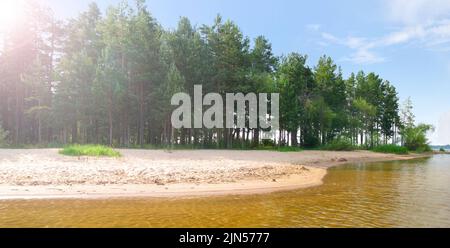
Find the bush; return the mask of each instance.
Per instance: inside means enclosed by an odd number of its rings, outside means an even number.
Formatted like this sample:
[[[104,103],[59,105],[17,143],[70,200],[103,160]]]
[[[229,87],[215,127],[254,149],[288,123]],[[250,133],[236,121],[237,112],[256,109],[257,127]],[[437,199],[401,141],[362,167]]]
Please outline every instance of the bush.
[[[119,157],[122,155],[117,151],[113,150],[112,148],[100,145],[72,145],[64,148],[60,151],[60,155],[61,154],[69,156],[94,156],[98,157],[102,156],[109,157]]]
[[[373,149],[374,152],[385,153],[400,154],[408,154],[408,150],[406,147],[394,145],[380,145],[382,146],[378,146]]]
[[[428,145],[427,144],[422,146],[421,146],[416,149],[415,152],[420,153],[432,152],[432,148]]]
[[[418,126],[406,128],[403,132],[403,134],[405,141],[405,145],[410,151],[425,152],[431,151],[431,147],[428,144],[428,140],[426,136],[429,131],[433,130],[433,126],[424,124],[419,124]]]
[[[443,148],[439,148],[441,149],[438,151],[442,152],[446,152],[447,151]]]
[[[275,142],[273,140],[269,139],[266,139],[262,140],[263,147],[264,146],[276,146]]]
[[[323,150],[336,151],[352,151],[357,149],[357,147],[352,144],[351,141],[350,141],[346,139],[337,139],[332,141],[326,145],[322,147]]]

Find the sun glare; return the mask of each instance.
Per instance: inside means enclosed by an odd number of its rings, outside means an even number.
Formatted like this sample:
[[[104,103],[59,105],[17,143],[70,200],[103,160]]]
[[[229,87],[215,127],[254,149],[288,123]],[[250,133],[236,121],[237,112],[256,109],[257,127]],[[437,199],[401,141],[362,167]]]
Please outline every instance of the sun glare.
[[[1,0],[0,3],[0,30],[6,30],[14,26],[14,23],[17,22],[20,17],[22,13],[22,11],[23,1],[17,0]]]

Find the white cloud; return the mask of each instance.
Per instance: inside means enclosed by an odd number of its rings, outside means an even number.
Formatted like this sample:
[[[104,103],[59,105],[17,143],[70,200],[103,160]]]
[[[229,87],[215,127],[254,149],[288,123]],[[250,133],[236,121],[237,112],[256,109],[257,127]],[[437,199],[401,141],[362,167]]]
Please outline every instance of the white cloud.
[[[400,42],[404,42],[416,38],[421,38],[425,40],[426,44],[431,45],[438,45],[444,43],[448,43],[450,40],[450,0],[385,0],[386,12],[388,15],[388,20],[392,21],[395,23],[400,23],[403,27],[399,32],[392,34],[392,40],[395,44],[396,39]]]
[[[426,30],[421,26],[416,26],[412,27],[406,27],[399,31],[394,32],[390,33],[381,39],[382,46],[383,45],[388,46],[400,44],[408,42],[414,39],[423,38],[426,34]]]
[[[432,22],[444,18],[450,18],[450,0],[384,0],[383,3],[386,8],[386,12],[390,21],[398,22],[404,24],[408,25],[412,25],[422,23]]]
[[[335,43],[341,43],[340,39],[339,39],[331,34],[327,33],[322,33],[321,35],[323,36],[321,37],[328,41]]]
[[[321,27],[321,25],[319,24],[310,24],[306,25],[306,28],[311,31],[319,31]]]
[[[329,43],[344,46],[354,51],[343,60],[359,64],[376,63],[387,61],[386,59],[378,54],[376,50],[380,50],[388,47],[409,44],[414,44],[420,47],[433,51],[446,52],[450,51],[450,20],[441,20],[424,25],[404,26],[404,27],[380,37],[371,38],[363,37],[349,36],[345,38],[339,38],[329,33],[323,32],[321,34],[322,39]]]
[[[409,45],[435,52],[450,52],[450,0],[386,0],[383,1],[389,21],[396,23],[397,28],[377,37],[360,37],[354,36],[340,37],[330,33],[324,32],[322,27],[317,24],[311,24],[307,25],[308,30],[320,33],[322,40],[318,41],[318,45],[323,46],[336,45],[343,46],[349,49],[351,53],[340,60],[348,61],[358,64],[367,64],[383,62],[387,60],[383,55],[385,49],[391,47]]]
[[[370,64],[384,62],[385,60],[386,59],[373,52],[367,49],[362,48],[360,49],[350,55],[350,57],[344,57],[340,60],[343,61],[348,61],[357,64]]]
[[[383,45],[388,46],[408,43],[411,42],[415,42],[424,47],[433,50],[441,50],[442,47],[448,47],[450,44],[450,20],[441,20],[425,25],[407,26],[403,28],[399,31],[388,34],[383,40]]]
[[[349,61],[353,63],[360,64],[369,64],[383,62],[385,59],[381,57],[371,50],[373,48],[376,46],[376,43],[365,38],[361,37],[349,36],[346,38],[338,38],[331,34],[323,32],[322,34],[322,38],[331,43],[332,43],[344,46],[350,49],[355,50],[349,55],[351,56],[344,57],[339,60],[344,61]]]
[[[437,130],[437,142],[442,145],[445,145],[450,144],[450,111],[448,111],[448,112],[441,115],[438,125]]]

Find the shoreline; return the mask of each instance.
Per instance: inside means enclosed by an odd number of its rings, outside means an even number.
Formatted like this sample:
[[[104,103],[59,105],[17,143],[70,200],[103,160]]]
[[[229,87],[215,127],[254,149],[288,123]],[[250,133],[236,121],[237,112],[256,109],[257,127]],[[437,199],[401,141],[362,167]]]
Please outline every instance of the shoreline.
[[[59,155],[57,149],[21,150],[16,151],[0,149],[0,200],[63,199],[103,199],[126,198],[179,198],[261,194],[292,190],[322,185],[328,168],[345,164],[405,160],[427,157],[427,155],[400,155],[376,153],[365,151],[340,152],[322,151],[307,151],[283,153],[268,151],[244,151],[210,150],[178,151],[168,152],[156,150],[119,150],[125,156],[115,159],[108,158],[68,157]]]

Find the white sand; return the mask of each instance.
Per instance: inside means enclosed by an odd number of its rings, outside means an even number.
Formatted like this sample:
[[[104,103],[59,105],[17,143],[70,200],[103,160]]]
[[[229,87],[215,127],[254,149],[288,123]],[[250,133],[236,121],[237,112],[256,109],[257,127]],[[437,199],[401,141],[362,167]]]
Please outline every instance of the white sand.
[[[119,150],[124,157],[118,158],[69,157],[58,154],[58,149],[14,150],[0,149],[0,199],[49,198],[87,198],[132,197],[172,197],[204,195],[243,194],[265,193],[320,185],[328,167],[346,163],[409,159],[414,157],[374,153],[365,151],[343,152],[309,151],[284,153],[267,151],[235,151],[213,150],[177,151],[170,152],[158,150]]]

